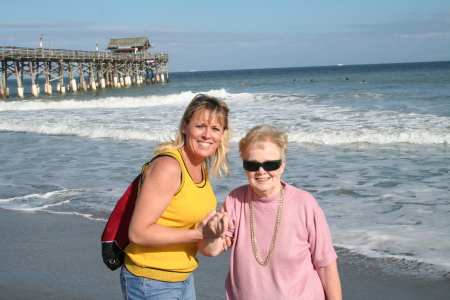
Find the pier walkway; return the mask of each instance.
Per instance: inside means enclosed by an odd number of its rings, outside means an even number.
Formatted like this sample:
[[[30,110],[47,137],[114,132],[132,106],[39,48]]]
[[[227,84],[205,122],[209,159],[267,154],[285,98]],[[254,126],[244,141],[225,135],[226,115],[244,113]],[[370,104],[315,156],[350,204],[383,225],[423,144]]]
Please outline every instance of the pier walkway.
[[[62,93],[67,92],[64,80],[68,80],[67,90],[74,92],[82,90],[110,87],[118,87],[140,84],[144,82],[160,84],[169,81],[168,70],[169,55],[164,53],[151,54],[146,52],[140,53],[128,53],[68,50],[60,49],[14,47],[0,46],[0,97],[5,98],[9,96],[8,78],[15,75],[17,82],[17,93],[19,98],[23,98],[24,90],[22,82],[26,74],[31,78],[31,94],[35,97],[40,94],[39,81],[40,76],[45,77],[45,93],[51,95],[53,89],[51,82],[57,81],[56,91]],[[78,73],[78,83],[75,77]]]

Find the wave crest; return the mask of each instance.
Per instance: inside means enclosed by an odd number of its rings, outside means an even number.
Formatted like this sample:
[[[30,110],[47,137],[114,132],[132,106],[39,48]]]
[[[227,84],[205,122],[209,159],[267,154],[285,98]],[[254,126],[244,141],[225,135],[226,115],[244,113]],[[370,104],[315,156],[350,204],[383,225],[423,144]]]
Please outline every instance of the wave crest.
[[[136,96],[132,97],[114,97],[96,98],[88,100],[67,99],[65,100],[48,100],[44,99],[11,101],[0,101],[0,111],[20,111],[43,110],[62,110],[77,109],[100,108],[120,108],[143,107],[148,107],[162,105],[174,105],[187,103],[194,98],[197,93],[191,91],[187,91],[179,94],[161,95]],[[224,89],[220,89],[218,90],[211,90],[203,93],[220,98],[226,98],[231,95]]]

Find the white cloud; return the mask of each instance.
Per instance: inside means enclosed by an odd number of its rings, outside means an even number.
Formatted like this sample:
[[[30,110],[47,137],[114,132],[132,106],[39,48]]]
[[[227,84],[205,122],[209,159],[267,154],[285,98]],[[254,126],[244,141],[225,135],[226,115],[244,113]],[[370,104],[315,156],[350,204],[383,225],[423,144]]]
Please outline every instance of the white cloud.
[[[418,39],[424,38],[428,39],[429,38],[434,38],[441,37],[447,34],[444,33],[436,32],[432,32],[428,33],[415,35],[407,35],[409,34],[401,35],[395,35],[402,38],[420,38]]]
[[[65,27],[65,28],[70,27],[91,26],[94,24],[91,22],[65,21],[59,22],[52,22],[32,21],[12,21],[8,22],[0,22],[0,28],[14,29],[19,28],[30,28],[35,29],[44,28]]]

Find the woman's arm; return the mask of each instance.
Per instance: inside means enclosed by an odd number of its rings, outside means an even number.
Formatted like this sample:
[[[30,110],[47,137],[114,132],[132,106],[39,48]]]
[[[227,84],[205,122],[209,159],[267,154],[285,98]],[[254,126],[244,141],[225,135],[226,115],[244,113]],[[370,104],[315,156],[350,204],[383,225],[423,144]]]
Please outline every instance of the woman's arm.
[[[160,157],[152,162],[143,175],[143,181],[140,192],[130,224],[129,231],[129,238],[131,242],[138,245],[155,246],[165,246],[183,243],[196,242],[206,237],[202,228],[207,221],[214,213],[208,214],[202,222],[203,226],[199,225],[198,229],[189,229],[191,230],[170,228],[155,223],[159,219],[170,203],[174,195],[180,186],[181,182],[181,169],[177,161],[170,157]]]
[[[322,283],[326,296],[328,300],[342,300],[342,293],[339,275],[337,265],[337,261],[335,260],[329,265],[324,267],[316,268]]]

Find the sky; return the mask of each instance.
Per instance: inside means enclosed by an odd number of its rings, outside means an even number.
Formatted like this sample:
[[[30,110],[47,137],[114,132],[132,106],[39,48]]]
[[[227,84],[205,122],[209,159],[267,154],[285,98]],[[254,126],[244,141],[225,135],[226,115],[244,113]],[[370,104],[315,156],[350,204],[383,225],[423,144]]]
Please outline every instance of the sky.
[[[0,46],[39,48],[41,34],[46,48],[61,49],[95,51],[97,41],[102,52],[111,38],[143,37],[147,36],[153,46],[149,53],[168,53],[170,57],[169,72],[243,69],[274,68],[316,66],[417,62],[450,60],[450,0],[381,0],[373,1],[359,0],[331,1],[317,0],[313,1],[293,0],[230,0],[224,1],[208,0],[177,0],[155,1],[147,0],[119,1],[113,0],[41,1],[18,0],[2,2],[2,16],[0,20]]]

